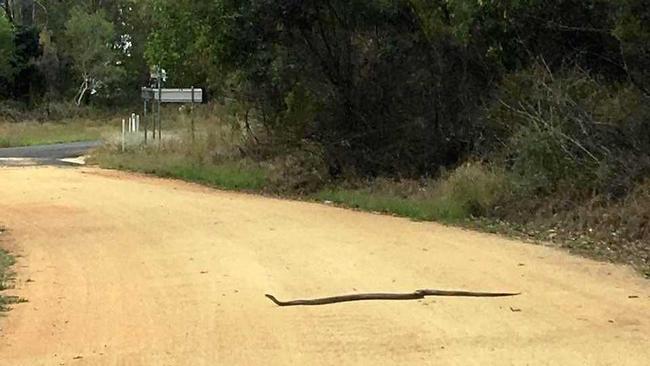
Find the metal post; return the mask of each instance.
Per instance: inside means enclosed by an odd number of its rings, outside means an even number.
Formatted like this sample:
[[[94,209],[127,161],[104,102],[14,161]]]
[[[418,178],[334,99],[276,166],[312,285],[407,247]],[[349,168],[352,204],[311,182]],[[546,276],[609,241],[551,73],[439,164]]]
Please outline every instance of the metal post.
[[[144,103],[143,121],[144,123],[144,143],[146,146],[147,142],[147,137],[148,133],[147,128],[148,123],[147,120],[147,101],[145,98]]]
[[[126,151],[125,150],[125,131],[126,125],[125,127],[126,122],[125,119],[122,119],[122,152]]]
[[[195,132],[194,117],[193,113],[194,105],[194,86],[192,86],[191,91],[191,106],[190,110],[191,126],[191,133],[192,143],[196,142],[195,141]]]
[[[158,85],[158,134],[159,144],[160,144],[162,139],[161,134],[162,127],[161,114],[161,110],[162,88],[162,71],[159,65],[158,67],[158,79],[157,77]]]

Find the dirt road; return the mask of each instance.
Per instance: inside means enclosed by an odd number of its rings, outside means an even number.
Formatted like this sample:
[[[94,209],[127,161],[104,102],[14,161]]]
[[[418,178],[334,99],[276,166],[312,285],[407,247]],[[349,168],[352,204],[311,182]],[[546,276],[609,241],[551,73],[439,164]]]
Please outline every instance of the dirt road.
[[[0,222],[11,230],[8,246],[19,255],[17,288],[14,293],[29,299],[0,320],[0,365],[301,365],[376,364],[397,365],[650,365],[650,283],[626,268],[574,257],[556,250],[443,226],[344,210],[310,203],[293,202],[212,190],[188,184],[89,168],[34,167],[30,168],[0,168]],[[263,294],[271,293],[284,300],[359,292],[405,292],[421,288],[462,289],[484,291],[522,291],[520,297],[491,299],[431,298],[424,301],[350,303],[308,308],[277,308]]]

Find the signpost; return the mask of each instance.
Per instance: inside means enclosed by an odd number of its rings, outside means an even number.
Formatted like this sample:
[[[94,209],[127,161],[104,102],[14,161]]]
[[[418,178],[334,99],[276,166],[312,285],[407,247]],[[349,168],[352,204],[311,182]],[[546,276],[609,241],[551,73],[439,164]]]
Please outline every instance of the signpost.
[[[192,110],[195,103],[203,103],[203,89],[193,87],[185,89],[160,88],[156,89],[143,87],[141,92],[144,103],[144,117],[146,122],[147,108],[148,102],[156,101],[158,105],[157,117],[152,115],[152,119],[154,119],[153,130],[153,138],[156,139],[156,126],[158,130],[158,139],[161,140],[161,103],[192,103]],[[191,116],[192,139],[194,139],[194,118]],[[147,125],[145,121],[145,145],[147,141]]]
[[[151,88],[142,88],[142,95],[143,99],[148,100],[154,99],[163,103],[202,103],[203,99],[203,90],[199,88],[176,89],[168,88],[162,88],[158,90]]]
[[[154,101],[157,102],[157,113],[151,113],[151,117],[153,124],[153,139],[156,139],[156,127],[158,131],[158,136],[159,144],[161,141],[161,103],[192,103],[191,112],[193,109],[193,103],[203,103],[203,89],[193,87],[184,89],[162,88],[162,84],[167,78],[166,71],[157,66],[154,72],[151,73],[151,78],[157,82],[150,87],[142,87],[141,93],[144,103],[144,130],[145,134],[144,139],[146,145],[148,137],[147,118],[147,109],[148,105],[154,105]],[[192,140],[194,140],[194,119],[191,115]],[[151,107],[152,111],[155,111],[155,107]]]

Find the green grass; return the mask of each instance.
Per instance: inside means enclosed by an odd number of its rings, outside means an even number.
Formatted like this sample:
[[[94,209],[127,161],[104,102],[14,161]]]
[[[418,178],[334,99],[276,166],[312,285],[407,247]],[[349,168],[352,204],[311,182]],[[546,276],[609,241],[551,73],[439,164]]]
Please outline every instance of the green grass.
[[[408,217],[418,220],[430,220],[434,219],[436,215],[435,211],[430,202],[419,202],[403,198],[380,195],[360,190],[355,190],[337,189],[324,189],[313,196],[320,201],[330,201],[339,205],[369,211],[387,213]]]
[[[0,148],[7,147],[17,147],[59,143],[74,142],[100,139],[110,128],[108,124],[83,120],[75,120],[65,123],[40,123],[36,122],[0,123]]]
[[[229,161],[217,163],[203,163],[190,156],[179,155],[169,152],[143,151],[136,152],[118,153],[106,151],[98,151],[92,160],[102,168],[126,170],[150,174],[162,177],[176,178],[229,190],[262,191],[268,182],[265,170],[256,164],[244,161]]]
[[[435,181],[429,181],[426,187],[421,187],[419,183],[405,182],[378,181],[365,188],[355,190],[336,188],[323,190],[314,195],[317,199],[331,201],[338,204],[363,210],[387,213],[419,220],[438,221],[448,223],[458,223],[483,214],[496,202],[505,186],[505,178],[500,172],[492,170],[481,164],[467,164],[458,168],[451,173]]]
[[[392,214],[422,221],[439,221],[447,223],[458,223],[478,214],[495,201],[503,177],[480,164],[462,166],[442,179],[432,182],[429,191],[408,189],[403,183],[383,180],[362,189],[346,189],[335,186],[306,196],[321,201],[331,201],[342,206],[364,210]],[[246,160],[226,160],[219,162],[210,162],[210,144],[192,144],[182,140],[166,142],[161,148],[153,147],[135,147],[124,153],[119,152],[117,146],[108,146],[95,152],[91,161],[103,168],[133,171],[189,181],[229,190],[243,190],[253,192],[278,192],[278,183],[271,179],[273,167]],[[283,192],[287,194],[301,196],[300,192]]]
[[[465,208],[457,202],[443,199],[420,199],[399,197],[388,194],[358,190],[334,189],[327,189],[321,191],[314,195],[315,198],[322,201],[330,201],[343,206],[368,211],[386,213],[410,218],[415,220],[424,221],[438,221],[452,223],[466,218],[470,215]]]
[[[14,273],[9,268],[15,264],[15,259],[4,250],[0,249],[0,312],[4,312],[9,310],[10,305],[18,303],[24,301],[17,297],[13,296],[4,296],[1,292],[9,288],[10,288]]]

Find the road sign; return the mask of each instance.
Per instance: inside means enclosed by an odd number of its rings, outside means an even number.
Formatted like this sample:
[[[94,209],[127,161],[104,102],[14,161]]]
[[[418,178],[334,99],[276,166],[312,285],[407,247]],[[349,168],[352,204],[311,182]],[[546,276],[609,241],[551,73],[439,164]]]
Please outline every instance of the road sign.
[[[161,93],[162,97],[159,99],[163,103],[203,103],[203,90],[199,88],[190,89],[192,88],[178,89],[162,88]],[[159,98],[159,90],[151,88],[142,88],[142,97],[146,100],[158,100]]]
[[[153,89],[149,88],[142,88],[142,98],[145,100],[150,100],[154,98],[154,94]]]

